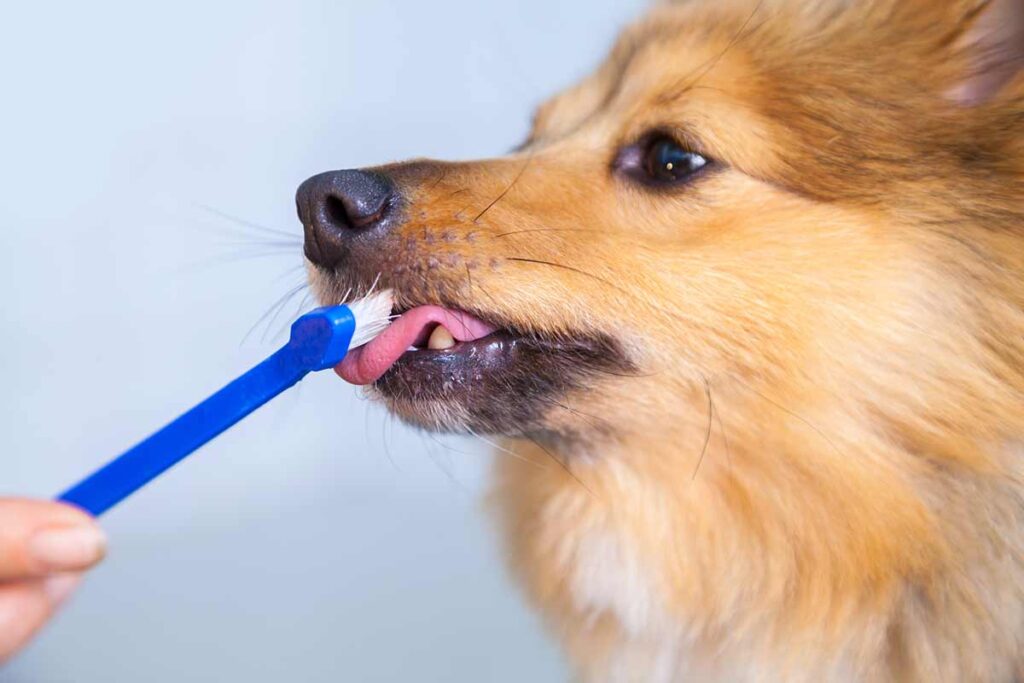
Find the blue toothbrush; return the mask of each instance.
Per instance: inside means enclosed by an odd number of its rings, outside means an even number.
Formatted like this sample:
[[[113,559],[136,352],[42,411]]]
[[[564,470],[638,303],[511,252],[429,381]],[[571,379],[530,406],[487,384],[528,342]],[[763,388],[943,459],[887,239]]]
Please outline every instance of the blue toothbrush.
[[[273,398],[297,383],[310,372],[330,368],[340,363],[350,349],[363,345],[379,335],[389,325],[392,302],[390,291],[383,291],[345,305],[321,308],[304,315],[292,325],[289,342],[261,363],[59,496],[58,500],[72,504],[96,516],[106,511]]]

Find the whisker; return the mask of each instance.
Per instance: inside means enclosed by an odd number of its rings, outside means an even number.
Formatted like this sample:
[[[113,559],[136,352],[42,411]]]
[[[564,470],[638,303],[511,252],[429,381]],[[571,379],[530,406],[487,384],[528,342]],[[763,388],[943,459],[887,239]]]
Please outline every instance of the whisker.
[[[276,301],[256,322],[247,332],[241,341],[240,346],[244,345],[254,331],[276,311],[277,311],[301,291],[308,286],[306,281],[289,290]]]
[[[182,265],[180,268],[176,268],[175,272],[183,274],[201,272],[217,267],[243,262],[294,256],[294,253],[287,253],[282,250],[261,250],[257,249],[232,253],[208,256]]]
[[[276,278],[276,281],[279,281],[288,277],[294,274],[299,271],[305,271],[305,264],[300,264],[287,269]]]
[[[292,258],[296,256],[294,249],[289,248],[287,249],[251,249],[243,251],[236,251],[216,257],[216,260],[227,263],[258,259],[274,257],[287,257]]]
[[[429,437],[444,448],[455,453],[468,456],[477,456],[480,454],[457,448],[437,438],[435,434],[429,431],[421,431],[422,434]]]
[[[381,421],[381,441],[384,449],[385,455],[391,464],[401,471],[397,466],[392,454],[387,432],[389,424],[393,425],[394,418],[392,413],[388,412],[384,412]]]
[[[722,437],[726,452],[726,456],[731,470],[733,463],[730,446],[730,445],[723,422],[717,410],[714,413],[716,421],[719,427],[720,433]]]
[[[450,462],[446,463],[441,460],[426,441],[423,437],[426,437],[444,449],[454,452],[459,452],[448,445],[444,443],[428,430],[419,432],[421,439],[426,447],[426,453],[436,467],[441,470],[452,484],[464,493],[468,494],[472,493],[455,475]]]
[[[449,166],[442,166],[435,182],[430,185],[427,189],[428,192],[434,189],[442,182],[447,178],[449,171]]]
[[[265,342],[268,338],[275,339],[279,338],[288,328],[291,321],[287,323],[275,334],[271,337],[271,330],[274,326],[289,302],[293,300],[299,293],[308,288],[308,283],[303,283],[284,300],[277,308],[275,312],[266,326],[263,334],[261,338],[261,342]]]
[[[842,456],[843,452],[825,433],[824,431],[802,416],[772,399],[748,384],[736,375],[730,375],[730,378],[771,405],[790,416],[796,419],[804,424],[822,438],[838,455]]]
[[[592,366],[587,368],[587,372],[593,372],[614,377],[630,379],[655,377],[661,374],[661,372],[641,373],[637,372],[633,373],[623,372],[621,373],[606,369],[599,366]]]
[[[504,199],[520,180],[529,166],[533,159],[532,153],[525,161],[523,165],[508,187],[507,187],[489,204],[472,220],[474,224],[478,223],[481,217],[482,217],[503,199]]]
[[[246,227],[267,234],[291,239],[299,236],[295,233],[273,228],[250,221],[228,213],[209,205],[199,203],[195,206],[209,213],[224,219],[239,226]]]
[[[596,427],[605,429],[609,431],[614,431],[612,424],[606,420],[578,410],[553,399],[547,398],[541,398],[549,403],[588,420]]]
[[[724,49],[717,55],[693,70],[683,80],[688,80],[696,73],[696,77],[689,83],[682,86],[664,99],[669,100],[677,98],[691,89],[712,70],[716,67],[729,51],[748,35],[753,34],[760,25],[752,28],[747,33],[747,27],[763,6],[765,0],[759,0],[756,6]]]
[[[593,233],[598,233],[603,231],[593,229],[579,228],[537,228],[535,229],[528,229],[512,231],[493,235],[492,238],[496,239],[514,235],[534,233],[553,232],[570,232]]]
[[[291,322],[293,322],[299,318],[303,313],[308,303],[313,295],[312,292],[307,289],[298,306],[291,317]]]
[[[479,282],[474,283],[471,276],[469,266],[465,265],[468,280],[471,294],[474,287],[490,299],[495,306],[500,309],[500,305],[496,299],[491,295],[489,291],[479,284]]]
[[[371,446],[369,438],[370,431],[370,419],[371,415],[378,414],[378,411],[371,411],[369,402],[364,392],[358,395],[367,402],[364,403],[364,428],[363,432],[365,441],[367,447]],[[398,472],[403,472],[402,469],[391,456],[390,452],[387,449],[382,437],[382,445],[384,445],[385,455],[392,468]],[[382,413],[381,422],[382,428],[387,416],[387,413]]]
[[[546,454],[551,459],[559,465],[561,469],[579,484],[589,495],[594,496],[594,492],[570,469],[568,465],[546,448],[538,441],[532,437],[527,437],[529,441]]]
[[[449,199],[458,195],[468,192],[469,188],[464,187],[447,194],[441,199]]]
[[[464,427],[467,432],[472,436],[486,444],[521,461],[541,469],[545,469],[541,465],[527,458],[504,447],[499,444],[484,437],[478,434],[469,427]]]
[[[629,294],[629,292],[609,281],[601,277],[575,267],[544,260],[518,257],[505,257],[505,261],[519,262],[540,265],[545,265],[562,269],[577,273],[601,282],[606,285],[624,293]]]
[[[639,300],[641,304],[646,306],[659,313],[680,321],[691,322],[685,316],[677,311],[667,309],[650,300],[642,299],[632,292],[602,277],[575,267],[549,261],[519,257],[504,257],[504,261],[518,262],[555,267],[579,274],[597,281],[632,299]]]
[[[300,238],[289,240],[257,240],[229,241],[216,243],[215,246],[232,248],[235,247],[259,247],[269,249],[291,250],[302,246],[304,241]]]
[[[712,419],[714,415],[714,407],[710,383],[705,376],[703,381],[708,402],[708,421],[703,444],[697,463],[690,481],[694,481],[703,462],[710,440],[712,424]]]

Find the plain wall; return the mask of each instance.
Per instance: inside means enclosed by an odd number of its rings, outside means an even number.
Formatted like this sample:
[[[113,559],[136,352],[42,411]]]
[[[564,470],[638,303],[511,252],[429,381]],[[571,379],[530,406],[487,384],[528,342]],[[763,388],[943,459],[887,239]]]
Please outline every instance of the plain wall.
[[[597,64],[621,25],[645,4],[642,0],[528,0],[500,4],[468,0],[148,2],[91,1],[5,4],[0,30],[0,272],[4,291],[0,484],[3,494],[51,496],[271,351],[299,309],[301,294],[253,328],[278,297],[302,282],[300,246],[250,223],[300,236],[292,194],[300,181],[316,172],[419,156],[467,158],[500,154],[525,136],[532,107]],[[400,425],[331,374],[309,379],[104,518],[111,540],[110,556],[46,633],[0,674],[0,680],[20,683],[208,681],[549,681],[567,677],[560,655],[507,576],[481,498],[489,454],[477,441],[421,435]]]

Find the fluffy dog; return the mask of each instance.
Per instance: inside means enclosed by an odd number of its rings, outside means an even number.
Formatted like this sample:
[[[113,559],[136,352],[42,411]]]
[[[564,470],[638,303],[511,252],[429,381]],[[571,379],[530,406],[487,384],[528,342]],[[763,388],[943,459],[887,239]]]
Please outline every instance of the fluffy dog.
[[[398,318],[386,334],[346,360],[338,372],[369,389],[407,422],[430,429],[501,435],[518,458],[499,459],[495,496],[513,568],[563,641],[582,678],[594,681],[1024,681],[1024,77],[1024,0],[692,0],[661,4],[624,34],[597,73],[539,108],[530,138],[509,157],[466,163],[421,161],[314,176],[297,194],[312,282],[326,303],[379,280],[396,291]]]

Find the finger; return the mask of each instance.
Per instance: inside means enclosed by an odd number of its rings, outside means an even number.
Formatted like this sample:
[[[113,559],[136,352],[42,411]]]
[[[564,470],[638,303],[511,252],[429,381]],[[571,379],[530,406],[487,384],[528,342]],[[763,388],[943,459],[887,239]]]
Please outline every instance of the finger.
[[[58,574],[46,578],[0,585],[0,664],[6,661],[26,644],[52,615],[56,608],[70,595],[81,580],[81,576],[77,574]]]
[[[0,581],[44,576],[55,572],[76,571],[91,567],[103,557],[106,544],[103,532],[89,515],[78,509],[64,504],[46,501],[8,498],[0,500]]]

